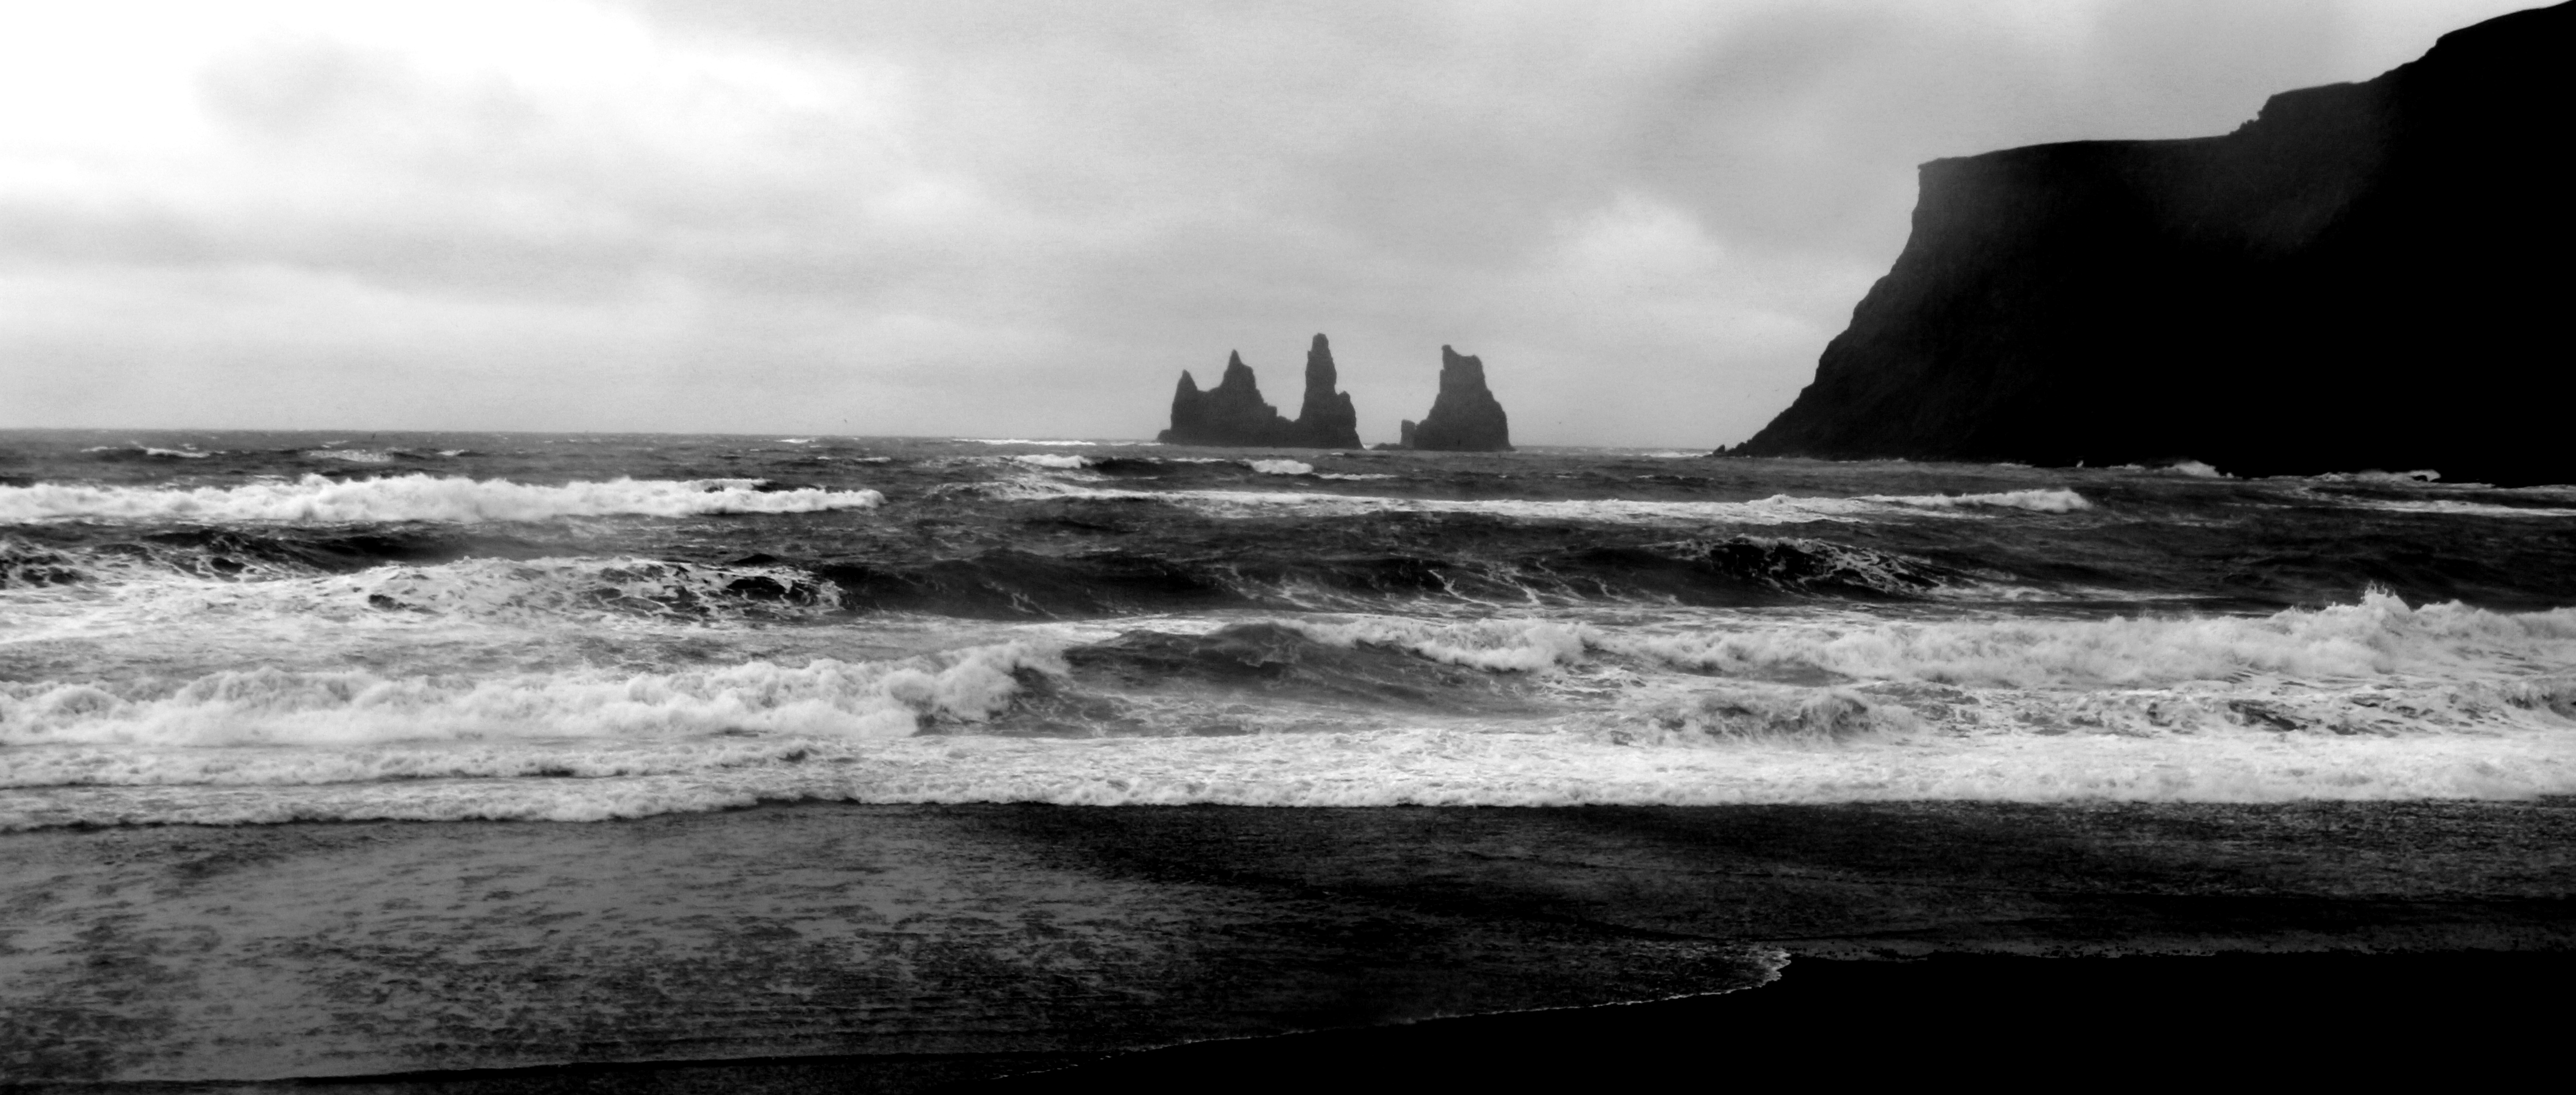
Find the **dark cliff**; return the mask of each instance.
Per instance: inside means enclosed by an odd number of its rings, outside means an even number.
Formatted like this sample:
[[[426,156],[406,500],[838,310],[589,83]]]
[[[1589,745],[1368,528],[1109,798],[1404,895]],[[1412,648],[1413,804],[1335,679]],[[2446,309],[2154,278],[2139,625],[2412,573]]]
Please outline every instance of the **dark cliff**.
[[[1488,388],[1480,358],[1458,354],[1444,344],[1438,394],[1428,414],[1420,423],[1404,422],[1402,444],[1408,448],[1450,451],[1510,451],[1507,414]]]
[[[1355,410],[1348,394],[1336,392],[1337,373],[1325,335],[1317,334],[1308,353],[1301,413],[1294,422],[1282,417],[1259,393],[1253,371],[1232,353],[1217,387],[1202,392],[1187,370],[1181,375],[1172,405],[1171,426],[1157,436],[1165,443],[1225,446],[1359,448]]]
[[[2232,135],[2185,140],[2080,142],[2029,147],[1924,164],[1911,237],[1892,270],[1869,291],[1795,403],[1733,454],[2107,464],[2195,458],[2240,475],[2435,468],[2452,480],[2576,483],[2576,447],[2562,440],[2572,382],[2565,318],[2576,235],[2564,166],[2576,135],[2576,3],[2508,15],[2444,36],[2427,55],[2370,81],[2281,93]]]

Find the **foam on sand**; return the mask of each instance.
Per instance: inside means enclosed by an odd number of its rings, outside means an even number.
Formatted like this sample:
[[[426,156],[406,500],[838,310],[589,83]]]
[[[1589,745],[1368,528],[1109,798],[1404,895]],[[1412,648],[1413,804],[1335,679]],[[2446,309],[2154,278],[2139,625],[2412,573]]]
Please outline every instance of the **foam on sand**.
[[[875,508],[884,498],[874,490],[832,491],[815,488],[762,492],[757,479],[649,480],[628,479],[546,485],[414,474],[346,481],[310,474],[296,480],[196,488],[101,486],[40,483],[28,486],[0,486],[0,521],[107,520],[305,522],[439,521],[444,522],[536,521],[569,516],[639,515],[672,517],[740,513],[796,513]]]
[[[0,791],[0,830],[74,824],[276,822],[303,819],[530,819],[584,821],[805,800],[901,803],[1030,802],[1082,805],[1220,804],[1274,806],[1725,804],[1928,800],[2269,802],[2310,799],[2515,798],[2576,793],[2576,749],[2560,736],[2356,738],[2248,733],[2155,739],[2090,734],[1986,740],[1858,735],[1719,741],[1687,749],[1572,733],[1498,733],[1433,726],[1399,726],[1368,732],[1197,737],[1019,738],[969,735],[802,740],[788,749],[761,739],[721,742],[723,751],[508,751],[385,749],[329,757],[331,767],[232,769],[242,783],[274,778],[274,785],[167,786],[222,753],[244,753],[252,764],[293,764],[298,751],[171,751],[166,771],[131,752],[96,753],[89,786]],[[64,768],[41,751],[9,756],[25,775],[55,781]]]

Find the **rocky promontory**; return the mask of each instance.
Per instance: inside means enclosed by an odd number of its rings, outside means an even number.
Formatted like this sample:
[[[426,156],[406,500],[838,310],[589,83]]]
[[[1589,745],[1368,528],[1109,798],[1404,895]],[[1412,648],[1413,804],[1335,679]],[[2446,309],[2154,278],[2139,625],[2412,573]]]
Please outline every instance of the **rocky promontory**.
[[[1422,422],[1404,421],[1401,425],[1400,448],[1447,451],[1511,451],[1506,412],[1489,390],[1480,358],[1459,354],[1444,344],[1438,395]]]
[[[1337,373],[1325,334],[1315,334],[1306,362],[1304,395],[1297,420],[1284,419],[1260,394],[1252,369],[1233,353],[1217,386],[1202,392],[1189,372],[1183,371],[1172,403],[1170,428],[1157,435],[1163,443],[1239,447],[1274,447],[1359,448],[1355,409],[1348,394],[1336,391]]]
[[[2576,483],[2576,447],[2565,443],[2566,409],[2576,386],[2565,322],[2576,221],[2562,166],[2576,155],[2576,3],[2510,14],[2446,35],[2423,57],[2369,81],[2280,93],[2233,134],[2189,140],[2073,141],[1926,163],[1909,243],[1822,355],[1814,382],[1764,430],[1726,454],[2110,464],[2198,459],[2234,475],[2435,469],[2451,480]]]

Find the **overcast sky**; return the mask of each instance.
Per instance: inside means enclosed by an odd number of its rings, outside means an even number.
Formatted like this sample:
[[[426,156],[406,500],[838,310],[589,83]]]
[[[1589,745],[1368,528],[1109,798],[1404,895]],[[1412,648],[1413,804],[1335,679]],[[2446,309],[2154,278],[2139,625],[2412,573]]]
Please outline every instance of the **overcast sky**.
[[[1749,436],[1810,380],[1817,354],[1903,245],[1919,161],[2041,141],[2225,133],[2281,89],[2369,77],[2420,54],[2441,32],[2532,4],[2473,0],[1555,3],[876,3],[740,0],[125,3],[0,0],[0,426],[686,431],[1150,438],[1184,367],[1209,383],[1236,348],[1292,414],[1307,340],[1327,331],[1372,443],[1429,407],[1443,342],[1482,357],[1520,443],[1712,446]]]

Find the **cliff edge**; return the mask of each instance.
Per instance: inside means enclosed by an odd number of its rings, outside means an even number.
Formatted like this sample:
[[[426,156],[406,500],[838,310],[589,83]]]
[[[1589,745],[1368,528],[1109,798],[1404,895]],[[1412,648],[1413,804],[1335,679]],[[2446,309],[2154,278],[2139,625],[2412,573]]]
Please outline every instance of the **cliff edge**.
[[[1924,164],[1910,238],[1891,271],[1868,292],[1796,401],[1753,438],[1721,454],[2111,464],[2195,458],[2240,475],[2435,468],[2451,480],[2576,483],[2576,446],[2563,442],[2564,409],[2575,392],[2564,319],[2576,242],[2564,171],[2576,133],[2576,2],[2507,15],[2443,36],[2425,56],[2370,81],[2283,92],[2231,135],[2183,140],[2074,142],[2014,149]]]
[[[1419,423],[1403,422],[1401,445],[1406,448],[1443,451],[1511,451],[1506,412],[1487,387],[1482,361],[1474,356],[1457,354],[1451,347],[1444,344],[1438,394],[1429,412]]]
[[[1201,391],[1190,373],[1185,370],[1178,383],[1171,409],[1171,427],[1157,435],[1163,443],[1247,447],[1361,448],[1356,431],[1356,411],[1348,394],[1336,391],[1337,373],[1326,336],[1319,333],[1313,339],[1305,369],[1305,388],[1299,417],[1293,421],[1284,418],[1261,396],[1252,370],[1233,352],[1216,388]]]

